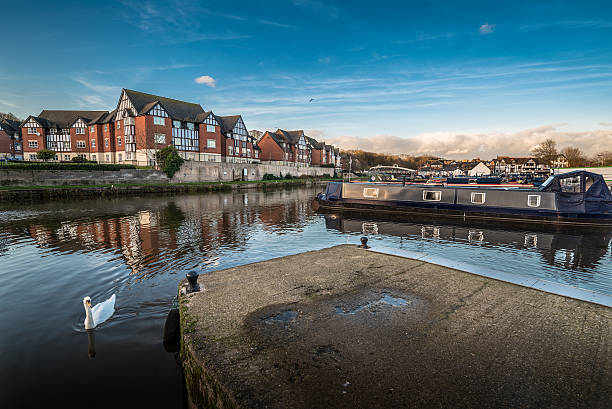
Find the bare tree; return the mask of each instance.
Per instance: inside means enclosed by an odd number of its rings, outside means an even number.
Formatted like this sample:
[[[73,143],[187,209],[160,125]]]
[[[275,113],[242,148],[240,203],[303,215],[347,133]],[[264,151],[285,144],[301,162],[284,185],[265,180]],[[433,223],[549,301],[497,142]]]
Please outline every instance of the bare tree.
[[[560,152],[567,158],[570,167],[585,166],[587,160],[585,154],[579,148],[573,147],[566,147]]]
[[[612,151],[604,151],[599,153],[594,157],[593,162],[595,165],[600,166],[611,166],[612,164]]]
[[[551,160],[557,155],[556,142],[550,138],[547,138],[546,140],[534,148],[532,149],[532,153],[535,157],[548,160]]]
[[[20,123],[20,119],[18,118],[13,114],[9,112],[9,113],[0,112],[0,120],[5,119],[16,121],[19,121]]]

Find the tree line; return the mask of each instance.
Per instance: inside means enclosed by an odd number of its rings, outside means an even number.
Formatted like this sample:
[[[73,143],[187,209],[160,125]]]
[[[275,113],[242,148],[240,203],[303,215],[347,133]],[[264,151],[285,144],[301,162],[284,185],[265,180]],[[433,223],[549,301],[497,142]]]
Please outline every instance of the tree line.
[[[560,154],[564,155],[568,161],[570,167],[601,166],[612,166],[612,151],[603,151],[589,158],[580,148],[570,146],[558,151],[556,143],[553,139],[547,138],[544,142],[532,149],[531,153],[532,153],[534,157],[549,161],[553,160]]]

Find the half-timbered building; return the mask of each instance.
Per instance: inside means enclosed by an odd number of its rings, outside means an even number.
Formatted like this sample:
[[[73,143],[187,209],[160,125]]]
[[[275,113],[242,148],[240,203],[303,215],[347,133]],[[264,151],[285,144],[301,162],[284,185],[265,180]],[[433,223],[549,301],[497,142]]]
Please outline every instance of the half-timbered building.
[[[312,143],[302,130],[290,131],[278,129],[274,132],[266,131],[258,143],[261,149],[261,160],[277,164],[304,166],[310,166],[312,162]]]
[[[81,111],[59,110],[44,110],[37,116],[30,116],[21,124],[24,160],[37,160],[36,153],[44,148],[56,152],[56,160],[68,161],[77,156],[90,160],[90,146],[88,124],[103,114],[107,114],[107,111]]]
[[[248,132],[241,115],[235,115],[233,116],[222,116],[216,117],[221,125],[222,132],[224,137],[222,141],[222,151],[226,162],[233,163],[256,163],[260,161],[259,155],[260,150],[255,148],[257,142]]]
[[[23,159],[22,143],[21,138],[21,131],[20,122],[8,119],[0,119],[0,158]]]

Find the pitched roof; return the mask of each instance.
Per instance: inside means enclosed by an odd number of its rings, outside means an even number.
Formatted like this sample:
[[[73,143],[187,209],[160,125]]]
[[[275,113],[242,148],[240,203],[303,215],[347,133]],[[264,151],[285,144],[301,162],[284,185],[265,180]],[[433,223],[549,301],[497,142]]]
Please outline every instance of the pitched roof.
[[[108,113],[105,111],[87,111],[65,110],[43,110],[37,117],[33,117],[42,125],[47,128],[68,128],[74,124],[79,118],[83,119],[87,123],[88,123],[97,118],[102,114]]]
[[[21,127],[19,122],[17,121],[12,120],[8,119],[3,119],[1,120],[0,121],[0,128],[4,129],[7,133],[12,134],[16,133],[21,134]]]
[[[317,141],[313,138],[306,136],[305,135],[306,140],[312,145],[312,147],[318,150],[320,150],[324,149],[325,145],[324,142],[319,142]]]
[[[145,114],[158,103],[166,110],[169,116],[173,119],[185,121],[197,122],[197,117],[205,112],[200,104],[191,103],[132,90],[124,89],[123,91],[125,92],[139,115]]]
[[[106,112],[102,114],[97,118],[91,121],[90,124],[106,124],[115,120],[116,110],[111,111],[113,112]]]
[[[222,132],[232,131],[234,127],[238,121],[241,117],[240,115],[234,115],[232,116],[216,116],[217,120],[221,123]]]
[[[305,135],[304,134],[303,130],[285,131],[287,130],[277,129],[276,133],[278,134],[282,134],[286,139],[288,143],[293,144],[293,145],[298,143],[300,138]]]

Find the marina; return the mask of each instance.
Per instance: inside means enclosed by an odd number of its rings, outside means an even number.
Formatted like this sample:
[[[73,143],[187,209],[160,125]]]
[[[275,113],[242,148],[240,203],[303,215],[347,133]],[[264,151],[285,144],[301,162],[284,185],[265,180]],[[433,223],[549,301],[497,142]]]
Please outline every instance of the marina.
[[[0,343],[3,355],[0,366],[4,388],[0,389],[0,401],[9,403],[8,407],[36,407],[28,398],[28,381],[35,373],[39,391],[50,402],[75,407],[88,399],[87,379],[94,378],[98,387],[114,392],[97,396],[95,407],[111,406],[120,398],[124,405],[174,407],[187,405],[187,394],[176,352],[166,352],[162,338],[165,321],[176,300],[178,282],[190,271],[199,271],[201,280],[211,272],[348,243],[354,245],[366,234],[373,249],[389,248],[397,252],[425,254],[529,278],[603,295],[612,295],[612,254],[610,233],[599,229],[571,229],[550,225],[502,225],[456,220],[452,222],[421,216],[410,219],[363,213],[314,210],[311,201],[324,186],[306,186],[266,191],[253,189],[166,196],[149,195],[76,200],[0,204],[0,297],[15,308],[0,309]],[[90,296],[94,305],[106,300],[116,293],[116,310],[110,319],[95,329],[95,337],[84,329],[83,297]],[[372,308],[387,308],[388,304],[381,303]],[[343,306],[345,314],[354,309]],[[92,345],[96,358],[90,357]],[[136,392],[146,389],[145,395]]]

